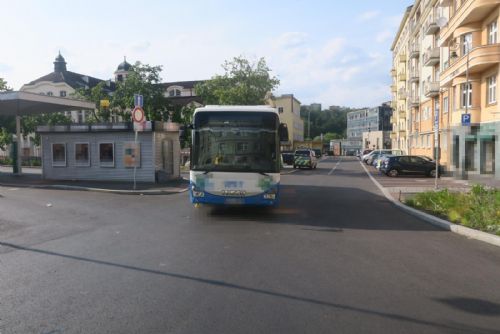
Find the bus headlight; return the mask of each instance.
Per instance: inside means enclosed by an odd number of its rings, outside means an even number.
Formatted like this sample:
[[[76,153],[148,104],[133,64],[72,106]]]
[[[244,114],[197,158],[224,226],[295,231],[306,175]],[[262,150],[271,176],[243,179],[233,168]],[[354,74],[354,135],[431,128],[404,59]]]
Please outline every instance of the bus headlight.
[[[268,193],[264,194],[264,199],[268,199],[273,200],[276,198],[276,194],[274,193]]]
[[[202,191],[197,191],[195,185],[192,185],[192,193],[193,197],[204,197],[204,192]]]

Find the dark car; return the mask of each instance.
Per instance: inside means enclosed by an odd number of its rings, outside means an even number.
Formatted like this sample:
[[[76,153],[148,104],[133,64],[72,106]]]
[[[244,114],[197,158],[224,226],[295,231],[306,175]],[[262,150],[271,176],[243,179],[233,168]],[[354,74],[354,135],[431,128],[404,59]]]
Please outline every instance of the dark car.
[[[392,156],[384,160],[380,168],[382,172],[389,176],[395,177],[399,175],[405,174],[412,175],[425,175],[433,177],[437,176],[436,175],[436,162],[427,157],[417,156]],[[442,168],[440,165],[439,168],[438,177],[442,172]]]
[[[292,152],[282,152],[283,164],[288,165],[293,165],[294,163],[294,153]]]

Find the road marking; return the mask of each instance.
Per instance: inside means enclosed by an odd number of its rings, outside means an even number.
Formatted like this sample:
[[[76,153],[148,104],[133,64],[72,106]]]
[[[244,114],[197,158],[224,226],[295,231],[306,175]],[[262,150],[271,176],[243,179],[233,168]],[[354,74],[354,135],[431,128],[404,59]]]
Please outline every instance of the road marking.
[[[328,173],[328,175],[332,175],[332,174],[336,169],[342,160],[342,155],[340,159],[341,160],[339,160],[332,170]]]

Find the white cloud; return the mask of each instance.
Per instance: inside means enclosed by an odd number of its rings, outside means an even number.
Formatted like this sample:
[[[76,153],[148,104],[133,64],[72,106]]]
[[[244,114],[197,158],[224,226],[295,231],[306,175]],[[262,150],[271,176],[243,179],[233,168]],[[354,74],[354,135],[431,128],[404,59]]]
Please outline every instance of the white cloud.
[[[384,43],[394,38],[395,34],[394,31],[390,30],[387,29],[380,32],[376,35],[375,39],[377,43]]]
[[[381,12],[376,10],[371,10],[373,11],[367,11],[362,13],[357,17],[357,21],[362,22],[371,20],[377,17],[381,14]]]

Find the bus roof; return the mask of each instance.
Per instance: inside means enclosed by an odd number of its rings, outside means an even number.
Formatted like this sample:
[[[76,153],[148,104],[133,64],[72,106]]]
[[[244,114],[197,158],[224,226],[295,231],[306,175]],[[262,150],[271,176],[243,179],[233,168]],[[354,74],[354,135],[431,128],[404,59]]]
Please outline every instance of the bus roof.
[[[195,112],[203,112],[226,111],[237,111],[260,112],[267,112],[278,113],[276,108],[271,108],[273,107],[263,105],[259,106],[251,105],[253,106],[230,105],[207,105],[207,106],[195,109]]]

